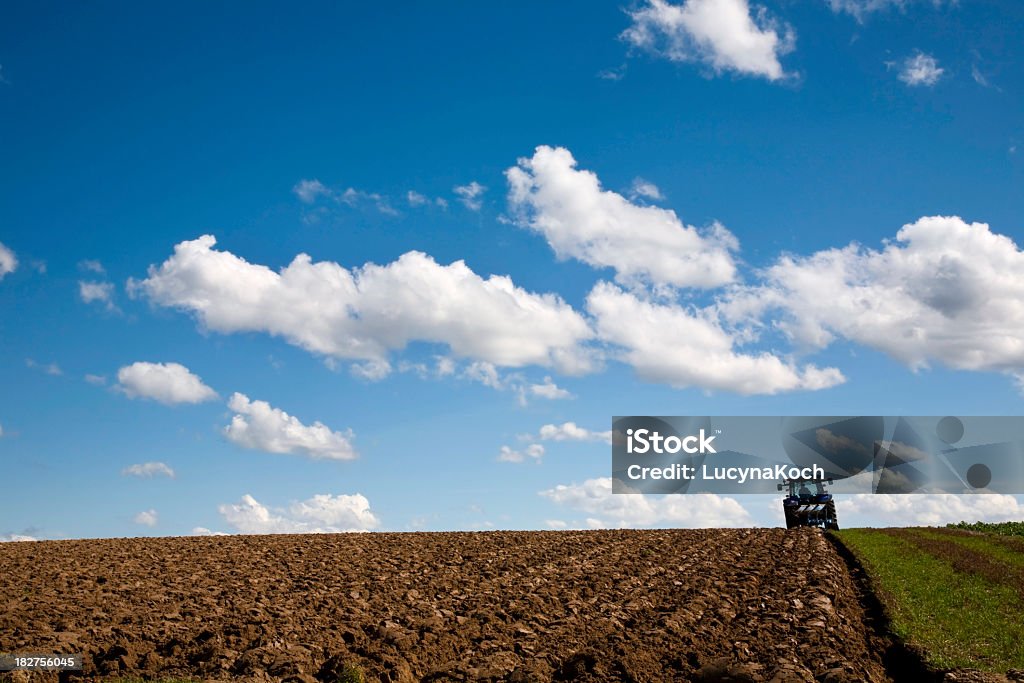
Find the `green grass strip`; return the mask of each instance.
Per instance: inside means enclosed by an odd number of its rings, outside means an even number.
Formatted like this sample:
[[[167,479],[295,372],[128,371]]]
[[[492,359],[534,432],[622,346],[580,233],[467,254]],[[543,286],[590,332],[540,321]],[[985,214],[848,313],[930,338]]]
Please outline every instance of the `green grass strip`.
[[[1024,668],[1024,623],[1021,618],[1023,606],[1013,588],[987,581],[981,576],[958,572],[947,562],[936,558],[904,540],[870,529],[853,529],[836,533],[836,537],[856,556],[866,569],[876,592],[887,610],[896,636],[925,652],[930,664],[939,669],[970,668],[1002,673],[1011,668]]]
[[[977,535],[967,536],[950,534],[937,529],[924,528],[920,529],[911,529],[914,533],[925,537],[954,543],[971,550],[991,556],[991,557],[1015,567],[1024,567],[1024,551],[1000,542],[1003,539]]]

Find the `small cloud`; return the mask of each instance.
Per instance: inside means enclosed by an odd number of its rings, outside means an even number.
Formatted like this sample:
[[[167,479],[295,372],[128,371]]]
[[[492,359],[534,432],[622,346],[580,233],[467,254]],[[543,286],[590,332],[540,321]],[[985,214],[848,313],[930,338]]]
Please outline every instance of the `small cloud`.
[[[143,478],[151,478],[159,476],[164,476],[172,479],[177,478],[174,470],[163,462],[148,462],[144,463],[131,465],[125,468],[121,472],[122,476],[133,476]]]
[[[414,190],[409,190],[406,195],[407,202],[412,207],[420,207],[433,205],[443,209],[447,209],[449,203],[443,198],[439,197],[432,199]]]
[[[380,381],[390,375],[392,368],[389,362],[385,360],[371,360],[361,363],[353,363],[350,367],[350,372],[357,377],[372,382]]]
[[[366,531],[379,527],[380,521],[372,511],[368,499],[357,492],[351,495],[318,494],[309,499],[294,503],[283,509],[267,507],[248,494],[243,495],[238,503],[220,505],[218,509],[225,521],[239,532],[247,534],[302,533],[329,533]]]
[[[320,196],[330,197],[333,193],[317,179],[301,179],[293,188],[294,193],[304,204],[313,204]]]
[[[555,529],[565,529],[568,527],[568,523],[564,520],[550,519],[545,521],[545,523],[548,528]]]
[[[177,363],[161,363],[137,362],[118,370],[117,377],[119,384],[118,389],[130,398],[145,398],[155,400],[166,405],[185,403],[193,404],[215,399],[219,396],[212,388],[204,384],[199,376],[195,375],[186,367]]]
[[[230,424],[224,428],[224,434],[231,441],[243,447],[278,454],[288,454],[301,453],[313,459],[346,460],[356,459],[357,454],[352,442],[354,434],[350,429],[343,432],[333,431],[321,422],[305,425],[296,418],[264,401],[250,399],[243,394],[235,392],[232,396],[228,405],[235,413]]]
[[[919,52],[903,61],[898,78],[906,84],[913,87],[920,86],[930,87],[935,85],[944,73],[944,69],[938,66],[937,60],[932,56]]]
[[[26,358],[26,366],[33,369],[37,369],[51,376],[59,376],[63,375],[63,371],[57,364],[53,362],[46,364],[39,363],[31,358]]]
[[[600,71],[595,75],[602,80],[615,81],[620,81],[625,77],[627,70],[627,64],[624,63],[617,67]]]
[[[226,536],[231,535],[224,532],[219,532],[213,531],[205,527],[197,526],[192,529],[191,535],[198,536]]]
[[[610,444],[612,439],[612,431],[592,431],[578,426],[573,422],[566,422],[560,425],[550,424],[543,425],[539,431],[539,439],[547,441],[603,441]]]
[[[78,264],[79,270],[95,273],[99,275],[105,275],[106,273],[105,269],[101,262],[97,260],[90,260],[81,260]]]
[[[460,202],[469,209],[473,211],[479,211],[482,206],[482,195],[486,192],[487,188],[474,180],[466,185],[456,186],[452,189],[458,197]]]
[[[17,269],[18,261],[13,251],[11,250],[2,243],[0,243],[0,279],[3,279],[4,276],[13,272]]]
[[[107,378],[103,375],[87,374],[83,377],[87,383],[97,386],[102,386],[106,384]]]
[[[502,446],[499,454],[497,458],[497,462],[502,462],[519,463],[524,462],[527,457],[533,459],[539,463],[545,452],[544,446],[540,444],[531,444],[521,451],[514,450],[508,446]]]
[[[643,198],[656,201],[663,200],[664,197],[656,185],[642,178],[638,177],[633,180],[630,192],[630,198],[634,200],[638,198]]]
[[[113,302],[114,285],[108,282],[83,281],[79,281],[79,294],[82,301],[87,304],[96,303],[102,303],[108,311],[113,311],[118,309]]]
[[[532,396],[550,400],[569,399],[574,396],[567,390],[560,387],[555,384],[550,376],[546,376],[542,384],[533,384],[529,386],[529,391]]]
[[[150,527],[155,527],[158,522],[158,512],[154,509],[145,510],[140,512],[134,516],[133,521],[138,524]]]

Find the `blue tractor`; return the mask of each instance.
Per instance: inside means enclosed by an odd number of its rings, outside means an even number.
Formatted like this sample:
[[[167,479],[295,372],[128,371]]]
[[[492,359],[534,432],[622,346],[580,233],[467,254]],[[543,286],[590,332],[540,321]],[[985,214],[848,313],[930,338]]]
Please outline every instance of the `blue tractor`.
[[[798,527],[815,527],[833,530],[839,530],[835,505],[832,494],[828,493],[823,480],[796,479],[787,479],[778,486],[778,490],[787,490],[788,495],[782,500],[787,529]],[[834,480],[828,479],[827,484],[832,485]]]

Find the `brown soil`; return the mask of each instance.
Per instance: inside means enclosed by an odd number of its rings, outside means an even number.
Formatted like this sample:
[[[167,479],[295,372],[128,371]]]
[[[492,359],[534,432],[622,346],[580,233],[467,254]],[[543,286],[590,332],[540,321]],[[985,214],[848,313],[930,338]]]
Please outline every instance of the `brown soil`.
[[[345,666],[359,666],[369,681],[704,681],[851,682],[888,680],[845,563],[817,530],[696,530],[378,534],[91,540],[0,544],[0,652],[85,653],[85,678],[187,676],[207,680],[337,681]],[[56,673],[34,678],[56,680]]]

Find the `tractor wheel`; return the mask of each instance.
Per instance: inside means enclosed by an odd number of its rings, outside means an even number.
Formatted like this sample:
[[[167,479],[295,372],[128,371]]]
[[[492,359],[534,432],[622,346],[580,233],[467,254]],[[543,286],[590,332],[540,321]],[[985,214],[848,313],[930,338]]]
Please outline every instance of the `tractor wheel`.
[[[839,530],[839,528],[835,505],[835,501],[829,501],[826,507],[826,511],[827,515],[826,520],[826,529],[831,530]]]

